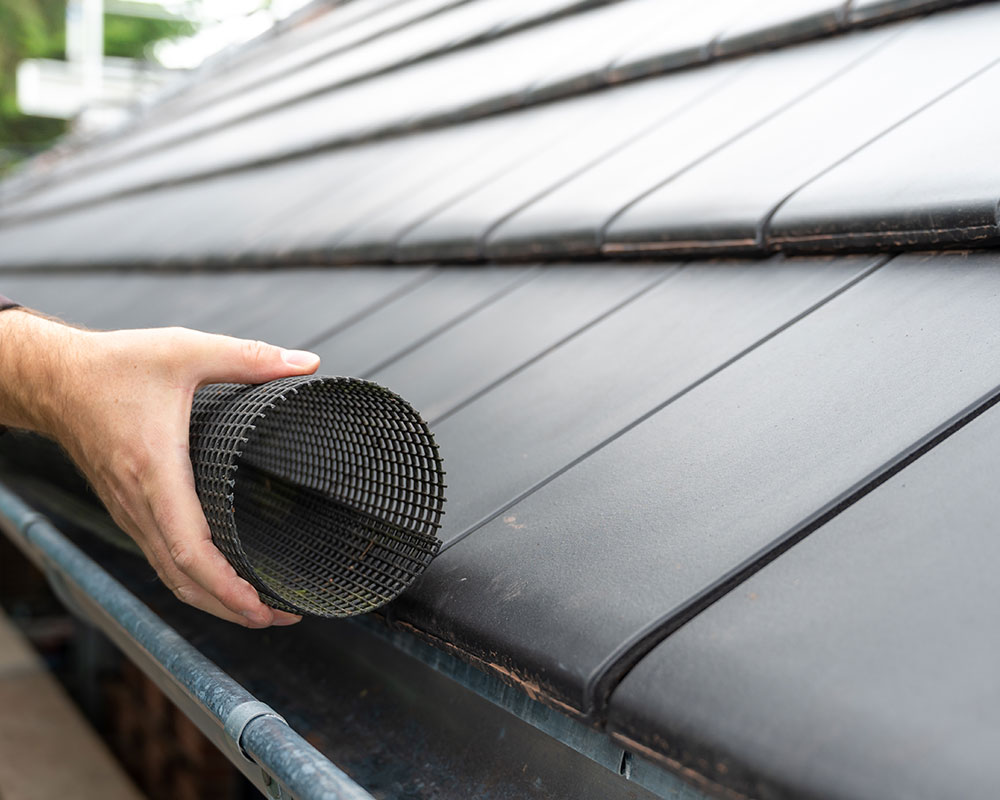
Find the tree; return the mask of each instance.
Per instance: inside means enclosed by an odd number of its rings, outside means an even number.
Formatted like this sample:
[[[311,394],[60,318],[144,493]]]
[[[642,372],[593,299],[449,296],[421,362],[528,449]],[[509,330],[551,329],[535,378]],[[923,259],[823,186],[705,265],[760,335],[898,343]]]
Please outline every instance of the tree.
[[[18,109],[16,97],[16,70],[19,63],[26,58],[51,58],[60,59],[65,57],[65,0],[0,0],[0,174],[21,158],[45,148],[66,131],[66,121],[24,115]],[[151,44],[161,39],[189,35],[194,32],[194,24],[180,20],[142,18],[110,14],[105,16],[104,50],[106,55],[140,59],[149,56]]]
[[[21,60],[32,57],[63,58],[65,50],[65,0],[0,0],[0,171],[14,161],[49,144],[66,130],[66,121],[24,116],[19,112],[16,100],[16,67]]]

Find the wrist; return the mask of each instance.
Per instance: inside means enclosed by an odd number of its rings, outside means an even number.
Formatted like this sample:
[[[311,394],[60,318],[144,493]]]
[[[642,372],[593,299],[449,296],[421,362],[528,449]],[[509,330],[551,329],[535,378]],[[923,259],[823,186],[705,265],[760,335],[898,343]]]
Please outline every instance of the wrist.
[[[66,325],[56,320],[35,314],[25,309],[15,308],[0,313],[0,422],[6,425],[31,430],[56,439],[66,421],[72,395],[67,391],[72,375],[82,368],[81,358],[86,352],[84,340],[89,333]]]

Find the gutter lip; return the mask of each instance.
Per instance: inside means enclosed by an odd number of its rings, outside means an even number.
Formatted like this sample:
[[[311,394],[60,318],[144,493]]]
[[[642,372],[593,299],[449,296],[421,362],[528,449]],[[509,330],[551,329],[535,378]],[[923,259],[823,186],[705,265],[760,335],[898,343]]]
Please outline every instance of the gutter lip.
[[[54,590],[70,611],[102,630],[130,660],[136,663],[266,797],[305,800],[375,800],[368,792],[294,731],[276,711],[260,701],[177,633],[143,603],[64,536],[55,526],[0,482],[0,528],[45,573]]]

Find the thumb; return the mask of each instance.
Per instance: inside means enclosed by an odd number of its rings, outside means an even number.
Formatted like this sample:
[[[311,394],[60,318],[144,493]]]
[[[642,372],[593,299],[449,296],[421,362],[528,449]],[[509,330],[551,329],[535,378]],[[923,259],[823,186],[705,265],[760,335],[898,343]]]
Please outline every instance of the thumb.
[[[298,350],[288,350],[259,341],[246,340],[206,334],[204,357],[200,361],[200,376],[199,385],[221,382],[242,383],[262,383],[283,377],[315,373],[321,359],[314,353]]]

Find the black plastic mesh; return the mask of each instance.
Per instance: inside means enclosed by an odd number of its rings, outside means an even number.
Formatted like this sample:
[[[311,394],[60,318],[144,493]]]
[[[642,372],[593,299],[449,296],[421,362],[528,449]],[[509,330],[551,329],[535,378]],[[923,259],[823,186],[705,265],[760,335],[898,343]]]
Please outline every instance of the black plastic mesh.
[[[209,385],[196,392],[192,411],[190,439],[196,485],[215,543],[242,576],[257,588],[265,603],[280,609],[323,616],[348,616],[373,610],[397,596],[426,568],[441,546],[436,536],[444,503],[444,473],[434,438],[417,412],[399,396],[375,384],[357,379],[305,376],[252,386],[228,384]]]

